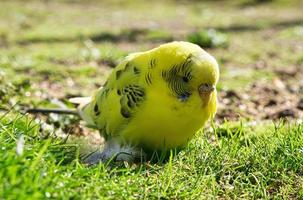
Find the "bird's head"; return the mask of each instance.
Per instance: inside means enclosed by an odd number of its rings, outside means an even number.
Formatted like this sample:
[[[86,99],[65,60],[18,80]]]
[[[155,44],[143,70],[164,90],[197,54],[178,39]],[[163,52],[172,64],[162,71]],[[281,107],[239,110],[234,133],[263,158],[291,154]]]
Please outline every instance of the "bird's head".
[[[174,42],[161,46],[158,53],[162,55],[162,59],[166,59],[164,60],[165,66],[162,67],[161,74],[162,78],[167,85],[172,95],[176,96],[177,99],[182,102],[186,102],[195,96],[195,98],[200,97],[202,107],[206,106],[210,103],[212,99],[215,101],[216,96],[216,85],[218,81],[219,77],[219,68],[217,63],[215,59],[209,54],[197,45],[191,43],[185,42]]]
[[[206,52],[201,49],[201,51],[196,53],[198,54],[192,56],[192,65],[191,67],[193,76],[191,86],[192,84],[192,89],[197,91],[201,99],[204,106],[208,104],[212,97],[216,92],[216,87],[219,77],[219,70],[218,65],[215,59],[210,55]]]

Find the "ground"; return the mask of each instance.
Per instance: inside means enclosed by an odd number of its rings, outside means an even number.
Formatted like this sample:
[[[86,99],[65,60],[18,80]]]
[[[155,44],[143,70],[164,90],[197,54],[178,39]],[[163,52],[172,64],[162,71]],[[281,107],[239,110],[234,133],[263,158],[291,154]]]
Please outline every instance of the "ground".
[[[110,199],[207,199],[211,198],[226,199],[253,199],[257,198],[296,199],[303,199],[303,123],[303,32],[302,1],[273,0],[261,1],[254,0],[178,1],[114,1],[80,0],[70,1],[66,0],[46,1],[32,0],[28,1],[0,1],[0,180],[1,178],[0,199],[42,199],[46,198],[75,199],[101,198]],[[84,127],[77,117],[52,115],[48,116],[24,114],[24,109],[30,107],[73,107],[67,100],[71,97],[90,95],[93,90],[101,86],[112,69],[128,53],[146,50],[172,40],[186,40],[198,43],[202,46],[219,61],[221,75],[218,87],[219,95],[219,108],[213,124],[200,131],[184,150],[167,160],[153,163],[131,164],[124,163],[116,164],[110,163],[89,167],[81,162],[83,148],[79,148],[79,141],[89,141],[92,147],[97,145],[103,141],[93,130]]]

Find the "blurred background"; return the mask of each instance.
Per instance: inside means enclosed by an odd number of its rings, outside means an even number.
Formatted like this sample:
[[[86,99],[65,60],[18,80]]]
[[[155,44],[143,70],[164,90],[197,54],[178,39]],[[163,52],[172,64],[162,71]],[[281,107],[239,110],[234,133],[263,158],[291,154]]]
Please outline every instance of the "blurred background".
[[[246,119],[254,121],[259,120],[275,120],[285,117],[296,120],[302,118],[303,102],[303,14],[303,1],[299,0],[197,0],[142,1],[138,0],[89,0],[85,1],[75,0],[24,0],[0,0],[0,104],[2,109],[7,110],[12,109],[19,110],[24,107],[59,107],[70,106],[67,101],[69,97],[90,95],[93,90],[101,86],[110,72],[128,53],[147,50],[169,41],[180,40],[190,41],[199,45],[213,55],[220,64],[221,75],[218,87],[220,104],[217,117],[217,121]]]

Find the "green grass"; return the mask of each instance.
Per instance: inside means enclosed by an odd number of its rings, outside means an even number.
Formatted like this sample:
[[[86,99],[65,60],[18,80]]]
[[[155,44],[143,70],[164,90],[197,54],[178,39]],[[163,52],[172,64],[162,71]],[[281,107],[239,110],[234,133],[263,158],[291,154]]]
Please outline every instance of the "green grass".
[[[299,88],[297,96],[301,95],[302,89],[300,70],[303,66],[302,15],[302,0],[276,0],[261,2],[256,0],[204,1],[152,1],[128,0],[102,1],[90,0],[86,1],[74,0],[40,1],[36,0],[22,1],[0,1],[0,181],[0,199],[191,199],[303,199],[303,120],[299,118],[288,121],[255,121],[255,116],[250,116],[250,121],[217,121],[215,126],[200,133],[178,154],[172,157],[166,162],[144,163],[131,165],[124,163],[106,163],[91,167],[86,166],[81,162],[82,150],[76,140],[65,140],[66,135],[83,140],[77,135],[92,131],[83,128],[77,118],[68,116],[24,116],[24,107],[55,107],[63,104],[71,106],[66,100],[70,97],[91,95],[92,91],[102,85],[113,68],[129,53],[147,50],[166,42],[174,40],[188,40],[200,44],[219,61],[221,74],[218,90],[231,90],[248,97],[251,86],[258,82],[270,87],[275,79],[281,79],[285,85]],[[299,72],[283,80],[275,70],[293,68]],[[16,151],[18,141],[21,142],[24,137],[23,154],[19,155]],[[278,94],[275,98],[284,98]],[[208,30],[215,30],[210,35]],[[223,104],[220,98],[218,103]],[[231,109],[235,108],[223,105]]]
[[[0,162],[0,176],[2,183],[0,189],[1,199],[24,199],[30,197],[36,199],[50,198],[71,199],[105,198],[110,199],[178,199],[241,198],[246,199],[267,198],[274,197],[284,199],[293,198],[298,199],[303,197],[302,175],[303,171],[303,150],[302,146],[303,140],[303,124],[292,124],[279,122],[258,127],[252,126],[245,122],[232,124],[228,123],[215,126],[213,130],[205,131],[198,134],[190,144],[177,155],[172,157],[166,162],[160,162],[152,164],[145,163],[132,165],[124,164],[101,164],[91,167],[87,167],[81,163],[77,146],[51,136],[41,137],[39,131],[39,125],[26,116],[17,115],[10,120],[10,117],[2,115],[0,123],[0,136],[2,143],[0,151],[1,155]],[[20,136],[24,137],[23,154],[18,155],[15,150]]]

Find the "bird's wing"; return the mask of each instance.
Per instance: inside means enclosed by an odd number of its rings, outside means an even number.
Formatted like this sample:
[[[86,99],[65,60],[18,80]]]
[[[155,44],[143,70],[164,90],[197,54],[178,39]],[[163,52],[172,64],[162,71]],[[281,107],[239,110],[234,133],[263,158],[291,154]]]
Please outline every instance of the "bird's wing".
[[[118,135],[120,130],[127,125],[138,110],[141,104],[145,99],[145,86],[140,81],[144,75],[144,62],[134,61],[139,54],[132,54],[123,61],[115,68],[102,88],[97,91],[88,105],[83,108],[80,113],[84,120],[90,122],[88,123],[95,122],[94,123],[105,137]]]
[[[130,118],[144,100],[145,96],[145,87],[139,82],[144,72],[144,63],[139,63],[133,60],[139,55],[134,54],[128,57],[126,62],[121,67],[116,70],[115,75],[116,78],[115,85],[116,90],[119,97],[120,111],[121,117],[126,118],[124,119]]]
[[[144,100],[145,92],[144,88],[137,84],[131,84],[123,86],[120,90],[119,88],[121,94],[120,101],[120,105],[121,109],[120,112],[123,118],[130,118],[131,116],[136,110],[139,106],[142,101]]]

